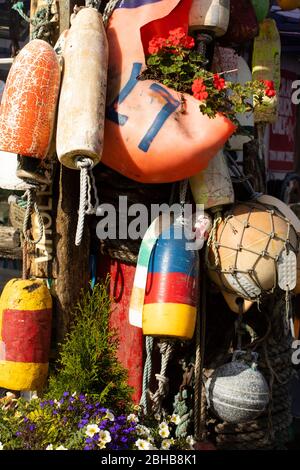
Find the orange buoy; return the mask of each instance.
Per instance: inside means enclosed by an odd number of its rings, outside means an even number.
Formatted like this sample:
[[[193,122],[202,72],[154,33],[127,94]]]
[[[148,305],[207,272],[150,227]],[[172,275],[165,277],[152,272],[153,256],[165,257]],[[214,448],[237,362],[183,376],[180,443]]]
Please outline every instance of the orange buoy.
[[[36,39],[27,44],[21,51],[14,61],[8,76],[0,107],[0,150],[4,151],[42,159],[46,157],[50,145],[55,119],[55,115],[60,83],[60,68],[58,60],[52,47],[44,41]]]
[[[187,31],[191,1],[165,0],[160,1],[142,0],[123,1],[118,4],[110,20],[107,31],[109,44],[108,96],[104,139],[103,163],[129,178],[146,183],[159,183],[175,181],[190,177],[206,167],[210,159],[214,157],[236,128],[231,121],[219,114],[213,119],[200,113],[198,101],[189,94],[184,94],[185,112],[181,111],[181,94],[153,80],[139,80],[138,77],[145,67],[145,51],[147,54],[149,41],[154,35],[168,36],[169,30],[181,26]]]
[[[0,301],[0,387],[15,390],[36,390],[42,388],[47,378],[51,330],[52,302],[51,296],[45,283],[41,280],[29,280],[13,279],[8,282],[3,290]]]
[[[295,8],[300,8],[300,0],[277,0],[277,2],[281,9],[285,11],[290,10],[297,9]]]

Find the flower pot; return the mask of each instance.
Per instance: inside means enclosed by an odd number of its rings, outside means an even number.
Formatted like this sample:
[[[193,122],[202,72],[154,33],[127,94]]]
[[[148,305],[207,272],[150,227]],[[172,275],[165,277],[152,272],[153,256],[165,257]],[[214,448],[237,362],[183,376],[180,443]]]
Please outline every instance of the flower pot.
[[[131,179],[146,183],[159,183],[177,181],[195,174],[205,168],[209,162],[223,146],[235,129],[234,124],[222,115],[217,115],[215,119],[210,119],[199,112],[199,101],[185,93],[182,106],[181,94],[151,80],[138,80],[138,76],[145,67],[144,43],[156,34],[167,36],[170,29],[183,25],[188,25],[189,2],[169,1],[146,3],[138,6],[141,2],[136,1],[137,8],[124,2],[116,8],[110,20],[107,32],[109,43],[109,70],[108,93],[104,140],[103,163]],[[164,18],[162,23],[156,22],[160,18]]]

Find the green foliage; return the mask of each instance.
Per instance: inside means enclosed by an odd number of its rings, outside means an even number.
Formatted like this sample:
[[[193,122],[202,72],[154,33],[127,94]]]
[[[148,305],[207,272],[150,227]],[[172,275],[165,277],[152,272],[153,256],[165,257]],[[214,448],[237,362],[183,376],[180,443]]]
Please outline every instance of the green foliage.
[[[115,409],[124,408],[131,403],[131,389],[127,384],[127,372],[119,362],[117,358],[118,339],[115,331],[110,328],[109,324],[111,303],[106,284],[97,284],[92,291],[82,292],[81,300],[76,306],[73,316],[73,323],[65,342],[61,345],[61,349],[57,373],[50,377],[48,390],[46,396],[53,398],[59,398],[65,391],[83,393],[98,399],[103,405]]]

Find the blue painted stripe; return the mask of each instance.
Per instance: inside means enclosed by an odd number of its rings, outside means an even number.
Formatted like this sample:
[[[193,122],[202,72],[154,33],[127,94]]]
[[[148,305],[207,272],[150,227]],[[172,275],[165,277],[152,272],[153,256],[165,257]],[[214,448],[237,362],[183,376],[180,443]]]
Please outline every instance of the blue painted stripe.
[[[161,2],[163,0],[120,0],[116,7],[117,8],[126,8],[130,9],[135,8],[142,6],[144,6],[150,4]]]
[[[198,255],[196,251],[186,250],[186,245],[187,241],[186,238],[179,239],[175,239],[171,231],[171,239],[166,239],[160,236],[152,252],[148,268],[148,272],[165,274],[170,273],[183,273],[189,276],[196,277],[198,274]]]

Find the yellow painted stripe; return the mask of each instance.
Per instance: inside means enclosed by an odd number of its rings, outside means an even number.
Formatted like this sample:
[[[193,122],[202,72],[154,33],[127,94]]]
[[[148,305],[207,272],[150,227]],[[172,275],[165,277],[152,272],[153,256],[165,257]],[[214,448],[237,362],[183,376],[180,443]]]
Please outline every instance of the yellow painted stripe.
[[[13,390],[37,390],[43,387],[47,378],[48,372],[48,363],[28,363],[5,361],[0,361],[0,387],[1,387]]]
[[[37,279],[26,280],[18,279],[11,279],[4,288],[0,300],[0,340],[2,339],[1,335],[2,329],[2,312],[4,309],[19,310],[36,310],[52,309],[52,299],[49,291],[44,281]]]
[[[191,339],[194,333],[196,321],[196,308],[185,304],[163,303],[159,304],[150,304],[144,305],[143,312],[143,334],[152,336],[171,337],[175,337],[183,339]]]

